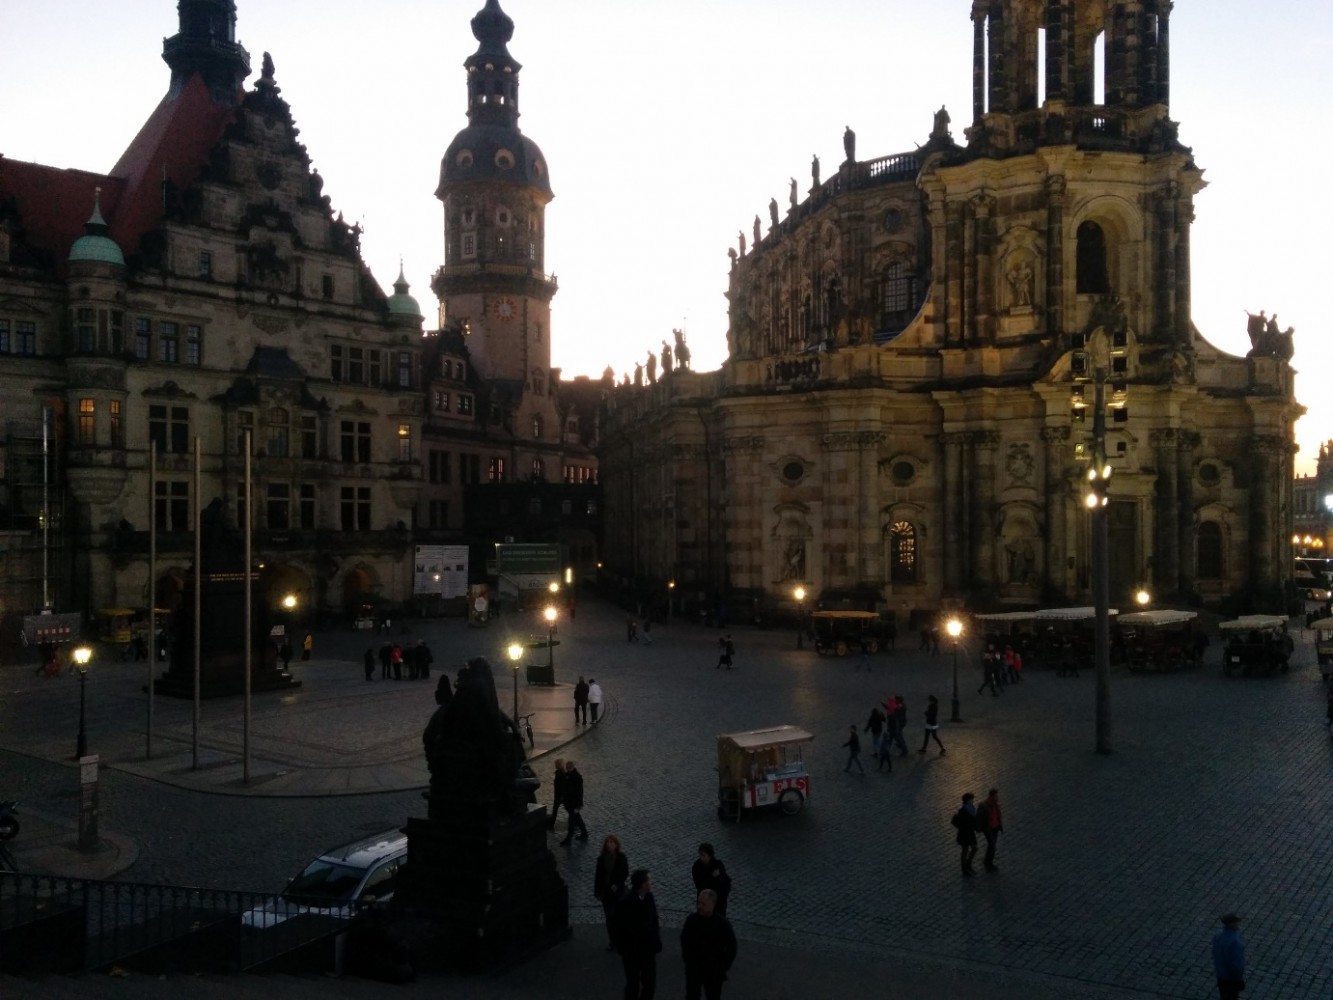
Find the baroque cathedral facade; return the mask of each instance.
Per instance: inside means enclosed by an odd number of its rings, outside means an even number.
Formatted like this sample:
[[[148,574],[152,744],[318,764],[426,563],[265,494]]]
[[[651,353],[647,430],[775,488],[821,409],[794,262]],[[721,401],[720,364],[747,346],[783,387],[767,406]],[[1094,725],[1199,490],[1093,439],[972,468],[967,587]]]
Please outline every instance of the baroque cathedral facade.
[[[437,196],[445,203],[445,262],[434,278],[443,328],[429,331],[401,273],[387,295],[362,259],[359,229],[331,207],[265,54],[257,83],[246,89],[251,57],[237,40],[234,0],[180,0],[178,33],[164,41],[169,91],[111,170],[103,174],[0,158],[0,612],[7,621],[45,606],[61,611],[145,608],[153,580],[160,605],[170,608],[192,571],[196,509],[212,505],[237,545],[249,506],[262,600],[296,595],[305,620],[367,601],[402,605],[412,599],[415,544],[500,540],[468,537],[466,504],[486,509],[485,523],[498,537],[562,531],[561,487],[595,482],[596,386],[564,382],[550,363],[549,304],[556,282],[543,274],[544,208],[553,195],[540,150],[517,129],[518,66],[504,48],[514,26],[493,0],[471,22],[480,49],[466,62],[469,122],[445,156]],[[581,522],[571,534],[585,560],[595,559],[594,532]],[[514,496],[472,498],[469,489],[508,486]],[[494,516],[512,502],[514,518]]]
[[[796,586],[828,606],[863,605],[911,615],[952,604],[984,609],[1091,602],[1092,546],[1085,476],[1099,446],[1112,472],[1107,506],[1112,604],[1144,584],[1161,599],[1214,602],[1241,594],[1260,604],[1276,598],[1290,566],[1295,402],[1289,337],[1260,337],[1245,358],[1224,353],[1203,338],[1191,321],[1190,226],[1204,176],[1169,115],[1171,6],[1169,0],[976,0],[971,4],[973,68],[972,116],[959,142],[942,107],[927,142],[911,152],[861,159],[848,129],[842,162],[823,177],[816,159],[808,191],[796,189],[730,251],[728,358],[717,373],[668,370],[651,385],[617,387],[608,400],[601,450],[608,569],[655,592],[735,606],[791,607]]]

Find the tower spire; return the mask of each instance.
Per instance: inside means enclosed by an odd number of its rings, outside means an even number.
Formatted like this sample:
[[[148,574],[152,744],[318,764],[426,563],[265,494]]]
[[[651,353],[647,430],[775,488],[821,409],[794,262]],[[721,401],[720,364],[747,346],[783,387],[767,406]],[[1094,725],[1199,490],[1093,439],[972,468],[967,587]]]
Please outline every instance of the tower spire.
[[[464,64],[468,74],[468,118],[471,125],[490,124],[516,127],[518,116],[518,75],[522,67],[508,52],[507,43],[513,36],[514,22],[500,7],[498,0],[487,0],[485,7],[474,16],[471,22],[472,32],[480,44],[477,50]]]
[[[236,104],[244,80],[250,73],[249,54],[235,39],[236,7],[234,0],[178,0],[179,29],[177,34],[164,40],[163,58],[172,71],[168,97],[177,98],[193,75],[201,75],[216,103],[230,106]]]

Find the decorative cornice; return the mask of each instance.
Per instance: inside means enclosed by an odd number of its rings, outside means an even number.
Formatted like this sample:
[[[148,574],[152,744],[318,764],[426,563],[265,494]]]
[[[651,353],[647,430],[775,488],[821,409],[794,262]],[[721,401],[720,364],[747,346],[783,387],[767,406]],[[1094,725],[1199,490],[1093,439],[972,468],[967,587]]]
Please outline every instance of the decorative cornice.
[[[723,451],[735,453],[753,453],[762,451],[764,446],[764,439],[762,435],[743,435],[725,439],[723,443]]]
[[[821,443],[824,449],[833,451],[848,450],[860,450],[869,447],[876,447],[882,444],[887,440],[887,436],[884,432],[874,431],[849,431],[828,433],[822,436]]]

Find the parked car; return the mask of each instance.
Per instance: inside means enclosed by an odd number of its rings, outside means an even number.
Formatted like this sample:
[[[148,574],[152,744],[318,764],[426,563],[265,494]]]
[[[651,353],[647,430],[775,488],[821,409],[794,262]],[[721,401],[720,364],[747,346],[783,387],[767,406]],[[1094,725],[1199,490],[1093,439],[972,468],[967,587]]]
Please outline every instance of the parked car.
[[[287,883],[283,893],[242,914],[242,925],[257,929],[272,928],[300,914],[318,914],[351,918],[357,902],[386,902],[392,897],[399,869],[407,855],[407,837],[400,829],[394,828],[323,852]]]

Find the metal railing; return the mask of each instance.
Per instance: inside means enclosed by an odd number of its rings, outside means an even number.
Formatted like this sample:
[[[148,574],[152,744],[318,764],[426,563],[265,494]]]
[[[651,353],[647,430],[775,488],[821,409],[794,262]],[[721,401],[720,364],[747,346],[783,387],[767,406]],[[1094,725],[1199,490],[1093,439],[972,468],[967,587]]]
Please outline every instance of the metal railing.
[[[0,954],[5,955],[2,972],[19,975],[100,970],[116,965],[148,971],[231,972],[277,967],[304,950],[316,950],[307,967],[333,969],[332,938],[346,929],[354,914],[372,903],[331,903],[326,899],[288,900],[275,894],[151,884],[73,879],[0,871]],[[326,954],[317,948],[322,942],[329,945]]]

